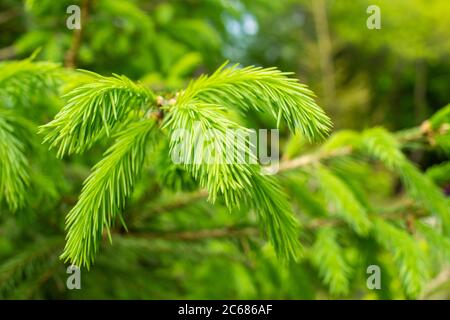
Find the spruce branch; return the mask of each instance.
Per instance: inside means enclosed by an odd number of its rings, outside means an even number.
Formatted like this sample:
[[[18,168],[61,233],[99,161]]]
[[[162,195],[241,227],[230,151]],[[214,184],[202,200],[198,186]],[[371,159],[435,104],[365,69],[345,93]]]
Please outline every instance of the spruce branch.
[[[318,231],[315,243],[311,249],[311,259],[314,265],[319,269],[319,273],[324,282],[328,285],[332,294],[339,295],[344,295],[348,293],[349,289],[349,278],[350,268],[347,262],[345,261],[343,251],[337,240],[337,233],[332,227],[324,227]]]
[[[33,62],[34,57],[27,58],[29,59],[14,61],[8,61],[0,63],[0,98],[12,100],[12,105],[15,107],[29,107],[30,101],[34,94],[41,94],[44,92],[56,91],[61,72],[58,64],[47,62]]]
[[[301,132],[308,140],[316,140],[326,137],[331,127],[331,121],[319,106],[314,102],[314,94],[304,85],[299,83],[297,79],[286,77],[292,73],[281,72],[275,68],[248,67],[240,68],[237,64],[227,68],[227,61],[210,76],[203,75],[198,79],[192,81],[184,91],[179,94],[177,105],[186,105],[198,100],[232,109],[236,108],[244,112],[250,109],[269,113],[276,119],[278,124],[283,118],[292,132]]]
[[[368,216],[366,208],[361,204],[352,192],[341,179],[323,166],[319,166],[317,170],[317,175],[321,191],[325,195],[328,202],[334,210],[335,214],[341,217],[360,235],[367,235],[368,232],[371,226],[371,222]]]
[[[301,155],[295,158],[281,161],[279,164],[268,167],[268,171],[274,172],[277,167],[279,172],[290,171],[310,165],[313,165],[324,160],[353,155],[360,150],[361,144],[361,136],[358,132],[350,130],[342,130],[335,133],[323,144],[319,150],[307,154]],[[390,134],[391,138],[389,142],[397,151],[401,148],[403,143],[420,140],[424,138],[424,132],[422,132],[418,126],[413,128]],[[381,133],[384,135],[385,130],[381,128],[374,128],[366,132],[366,138],[372,133]],[[374,144],[374,140],[366,140],[368,143],[367,147]],[[403,156],[397,154],[397,157],[404,158]],[[389,161],[389,157],[383,160]],[[384,148],[380,147],[381,151]]]
[[[147,153],[147,147],[152,145],[156,134],[155,124],[153,120],[146,119],[134,123],[127,129],[116,135],[116,142],[105,154],[104,158],[95,166],[92,173],[85,182],[79,200],[75,206],[69,213],[66,219],[67,237],[66,245],[61,258],[78,266],[85,266],[89,268],[93,261],[105,229],[108,233],[114,222],[116,216],[120,216],[139,176]]]
[[[428,122],[426,122],[421,126],[422,130],[427,137],[431,144],[439,146],[442,150],[448,154],[450,154],[450,104],[448,104],[433,115]]]
[[[392,253],[399,272],[400,279],[404,287],[407,294],[412,297],[415,297],[419,295],[429,275],[429,270],[424,253],[413,238],[406,232],[390,223],[379,218],[375,220],[374,227],[374,235],[379,243]]]
[[[402,166],[400,173],[407,190],[411,197],[421,204],[431,213],[439,217],[442,223],[442,226],[446,233],[446,234],[450,234],[450,210],[449,203],[442,192],[431,179],[421,172],[419,170],[414,164],[408,162]]]
[[[274,249],[278,257],[283,261],[289,260],[291,258],[297,259],[302,250],[298,239],[299,223],[292,213],[292,209],[280,184],[274,177],[268,176],[257,176],[253,176],[252,184],[247,192],[247,197],[246,201],[254,208],[258,216],[258,220]]]
[[[419,232],[424,235],[427,240],[431,244],[430,249],[438,253],[446,262],[450,262],[450,239],[444,235],[434,228],[420,221],[417,225]]]
[[[16,211],[24,205],[28,186],[30,181],[29,170],[29,164],[25,152],[25,148],[26,140],[29,135],[20,133],[29,132],[22,125],[20,119],[11,112],[0,109],[0,201],[4,198],[8,206],[11,211]]]
[[[326,136],[331,122],[313,100],[313,94],[296,80],[273,68],[267,69],[251,67],[240,69],[236,65],[226,69],[224,64],[211,77],[203,76],[191,82],[187,88],[167,103],[162,103],[147,88],[134,83],[124,76],[105,77],[89,72],[91,80],[66,94],[67,103],[52,122],[42,127],[40,131],[46,134],[44,141],[57,148],[59,158],[66,154],[83,152],[104,135],[109,136],[116,126],[123,122],[132,111],[142,109],[144,116],[157,107],[167,115],[154,120],[163,121],[163,128],[172,133],[181,128],[187,129],[190,134],[183,146],[183,166],[208,192],[209,200],[213,202],[220,194],[229,208],[238,207],[242,201],[256,210],[261,224],[280,257],[285,258],[295,256],[299,246],[297,238],[297,222],[293,217],[289,204],[275,179],[261,176],[258,165],[255,157],[245,141],[236,141],[226,133],[229,128],[245,132],[249,130],[229,119],[229,108],[239,107],[244,111],[251,108],[272,113],[280,121],[283,117],[291,130],[300,131],[311,140]],[[87,181],[79,201],[67,217],[68,241],[62,257],[74,263],[89,266],[92,261],[104,226],[108,230],[113,218],[123,208],[124,194],[128,196],[132,185],[126,184],[125,190],[113,190],[114,174],[110,176],[106,173],[115,172],[107,158],[113,158],[120,170],[121,159],[116,158],[114,150],[95,168],[94,173]],[[212,153],[202,151],[198,153],[193,147],[198,140],[207,137],[215,145]],[[229,150],[249,158],[249,163],[228,163],[225,156]],[[175,148],[180,138],[172,135],[170,142],[170,156],[177,156]],[[131,172],[133,180],[137,174],[138,168],[134,166]],[[201,164],[196,161],[200,156]],[[127,162],[123,165],[128,168]]]
[[[436,130],[447,124],[447,125],[450,124],[450,103],[449,103],[438,111],[430,118],[429,122],[431,129]],[[427,130],[421,130],[426,133]]]
[[[115,75],[111,77],[104,77],[91,72],[83,71],[90,77],[90,81],[68,92],[64,97],[68,102],[51,122],[41,127],[39,132],[45,134],[44,141],[50,144],[50,148],[57,148],[58,157],[73,153],[80,153],[91,147],[103,135],[110,136],[115,127],[124,121],[132,111],[146,111],[155,100],[154,94],[148,89],[140,84],[136,84],[124,76]]]
[[[310,140],[326,137],[330,127],[330,121],[321,109],[315,104],[312,93],[295,79],[288,78],[286,73],[281,72],[274,68],[265,69],[256,67],[238,68],[238,64],[226,69],[227,62],[209,77],[205,75],[191,82],[185,90],[179,93],[173,103],[166,108],[169,114],[163,126],[173,132],[179,128],[188,129],[189,137],[182,137],[185,141],[181,150],[177,149],[181,141],[181,136],[171,137],[170,152],[172,157],[182,156],[183,166],[208,192],[210,202],[214,202],[219,194],[223,197],[228,208],[238,207],[243,200],[256,210],[261,224],[279,257],[286,258],[295,256],[299,246],[296,237],[297,224],[292,215],[290,207],[283,193],[274,179],[261,176],[258,165],[247,164],[257,161],[249,146],[240,139],[236,142],[233,137],[226,134],[227,130],[248,132],[247,128],[241,126],[229,119],[230,109],[239,109],[244,112],[251,109],[272,114],[279,124],[283,118],[292,131],[301,133]],[[215,147],[210,153],[205,148],[199,152],[194,147],[205,136]],[[230,152],[234,155],[238,154],[249,159],[247,163],[227,162]],[[213,132],[212,136],[207,135]]]
[[[450,210],[447,202],[443,194],[433,182],[424,174],[420,172],[418,168],[407,159],[405,155],[401,152],[399,143],[394,136],[384,129],[380,128],[375,128],[364,131],[362,135],[362,140],[360,149],[364,152],[376,158],[387,166],[391,170],[398,173],[411,197],[419,202],[432,213],[441,218],[444,227],[447,231],[450,230]]]
[[[128,233],[125,237],[139,238],[144,239],[155,239],[177,241],[199,241],[207,239],[228,238],[233,238],[248,237],[257,236],[259,232],[258,228],[249,226],[245,226],[241,227],[235,226],[236,227],[231,227],[208,229],[195,230],[172,232],[138,232],[134,233],[132,232]]]
[[[248,163],[237,163],[233,161],[227,164],[227,152],[232,152],[250,157],[248,162],[257,160],[243,140],[235,141],[234,137],[227,134],[227,130],[240,130],[248,133],[247,129],[228,119],[224,108],[218,105],[201,103],[182,105],[182,100],[178,100],[165,121],[164,127],[168,128],[170,132],[176,132],[180,128],[184,129],[187,136],[172,134],[170,138],[170,155],[172,159],[177,159],[185,169],[191,173],[195,179],[199,181],[201,187],[207,189],[210,201],[214,203],[219,193],[223,194],[227,206],[234,206],[239,204],[241,200],[238,191],[243,190],[250,182],[250,178],[256,169]]]
[[[37,270],[46,268],[49,260],[49,256],[53,255],[58,248],[62,245],[63,239],[58,237],[51,237],[37,242],[23,249],[21,253],[7,260],[0,265],[0,297],[9,292],[15,289],[18,283],[24,278],[29,278]]]
[[[312,166],[324,161],[354,155],[360,146],[360,135],[356,132],[348,130],[344,130],[332,135],[328,141],[318,150],[297,157],[292,159],[282,161],[276,165],[268,166],[268,171],[275,172],[278,168],[278,174],[282,174],[288,171],[299,169],[308,166]],[[175,199],[170,199],[169,201],[151,209],[145,213],[145,217],[150,217],[154,214],[168,212],[190,204],[208,196],[207,190],[201,190],[196,192],[188,194],[183,194]],[[419,127],[395,133],[395,138],[400,142],[415,140],[423,138],[421,134],[415,134],[416,131],[420,132]],[[440,167],[433,168],[426,173],[432,178],[438,175],[443,177],[448,170],[446,163],[441,170]],[[319,227],[323,221],[320,218],[317,222]],[[413,136],[406,132],[414,132]],[[400,146],[397,142],[393,143],[398,147]],[[438,169],[443,172],[435,173]]]
[[[182,156],[182,165],[199,183],[201,187],[207,189],[209,201],[214,202],[218,195],[222,196],[228,208],[240,207],[241,202],[247,203],[256,210],[261,224],[278,255],[283,259],[295,257],[299,248],[297,237],[297,224],[292,215],[289,204],[276,181],[270,178],[261,176],[258,165],[245,162],[241,163],[228,162],[227,157],[230,153],[235,155],[239,154],[249,158],[249,162],[255,160],[250,148],[242,139],[235,140],[233,136],[227,134],[227,130],[232,129],[246,132],[247,129],[228,119],[224,108],[217,105],[192,101],[188,104],[182,104],[184,99],[178,99],[171,109],[170,115],[165,120],[165,126],[173,132],[179,128],[187,128],[188,137],[172,135],[170,143],[170,151],[172,158]],[[201,144],[200,150],[194,148],[198,146],[198,141],[206,137],[214,146],[213,150],[206,144]]]
[[[437,184],[439,185],[443,184],[448,183],[450,182],[450,161],[447,161],[440,164],[435,165],[427,169],[426,174],[429,178]]]

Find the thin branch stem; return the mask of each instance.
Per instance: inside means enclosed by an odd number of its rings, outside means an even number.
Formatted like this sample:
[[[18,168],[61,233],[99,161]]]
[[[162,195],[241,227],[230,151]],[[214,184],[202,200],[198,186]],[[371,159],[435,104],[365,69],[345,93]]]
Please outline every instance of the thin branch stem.
[[[11,46],[5,47],[0,49],[0,60],[4,60],[12,58],[16,55],[16,51],[14,46],[12,44]]]
[[[19,16],[19,12],[17,10],[13,9],[12,10],[4,11],[0,13],[0,24],[6,23],[7,22],[18,16]]]
[[[260,232],[257,226],[248,226],[234,227],[223,227],[211,229],[205,229],[186,231],[151,232],[142,232],[138,230],[134,230],[122,236],[127,237],[132,237],[156,240],[187,241],[198,241],[207,239],[228,238],[242,238],[255,237],[259,236]],[[408,216],[418,218],[425,217],[426,215],[422,210],[414,210],[414,204],[408,202],[390,209],[383,208],[379,210],[386,213],[378,216],[388,220],[404,219]],[[340,219],[317,218],[309,221],[303,226],[303,229],[314,230],[327,226],[337,226],[344,225],[346,222]]]
[[[89,4],[90,0],[83,0],[81,7],[81,23],[82,25],[80,29],[74,29],[73,36],[71,46],[67,52],[65,56],[65,67],[70,68],[76,68],[77,64],[77,60],[79,51],[81,46],[83,34],[83,24],[85,24],[87,20],[89,11]]]
[[[269,167],[268,170],[272,172],[275,172],[276,167],[278,167],[278,172],[282,172],[302,167],[313,164],[325,159],[349,155],[353,152],[351,147],[345,147],[338,149],[331,152],[319,152],[308,154],[295,158],[291,160],[287,160],[280,162],[278,166],[274,166]]]
[[[143,232],[129,233],[124,236],[130,236],[138,238],[151,239],[173,240],[178,241],[196,241],[205,239],[218,238],[236,238],[256,236],[259,234],[259,229],[255,227],[244,226],[246,227],[230,227],[211,229],[206,229],[191,231],[163,232]]]
[[[178,195],[163,202],[155,205],[149,208],[149,210],[139,214],[134,215],[129,219],[129,223],[134,226],[142,225],[147,219],[152,217],[156,215],[174,211],[201,200],[207,198],[208,194],[207,190],[202,190],[190,193],[185,193]],[[141,202],[141,206],[144,201],[143,198]]]

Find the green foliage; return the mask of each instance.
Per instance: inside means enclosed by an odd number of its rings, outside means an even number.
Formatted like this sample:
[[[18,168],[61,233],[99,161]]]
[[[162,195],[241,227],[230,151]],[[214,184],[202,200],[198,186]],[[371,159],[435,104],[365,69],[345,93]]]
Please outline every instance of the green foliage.
[[[159,148],[161,148],[155,152],[156,156],[155,163],[155,170],[156,178],[161,185],[165,188],[175,191],[192,191],[198,189],[198,183],[194,179],[191,174],[183,169],[182,165],[174,163],[170,157],[166,156],[170,154],[170,144],[168,141],[164,141]]]
[[[41,133],[46,133],[44,141],[49,143],[51,147],[57,148],[58,157],[62,157],[66,154],[80,153],[91,147],[103,135],[110,136],[116,125],[122,122],[133,111],[146,111],[155,98],[152,92],[139,84],[135,84],[124,76],[105,77],[89,72],[90,81],[68,92],[64,97],[67,103],[53,121],[41,127]]]
[[[39,277],[32,279],[39,271],[43,270],[47,271],[46,266],[55,261],[51,257],[55,255],[55,249],[59,248],[63,239],[54,237],[39,241],[22,249],[21,253],[2,263],[0,267],[0,297],[8,296],[7,294],[12,291],[12,292],[17,291],[16,285],[26,279],[30,279],[35,282],[40,280]]]
[[[20,123],[11,112],[0,109],[0,201],[4,199],[8,205],[11,211],[15,211],[23,206],[26,200],[26,189],[29,184],[29,164],[25,152],[24,134],[20,135],[16,127],[20,127]]]
[[[334,209],[335,214],[339,216],[349,224],[351,225],[355,232],[361,235],[366,235],[371,227],[370,221],[367,215],[367,211],[358,200],[353,193],[338,177],[324,167],[318,167],[318,178],[320,182],[322,191],[325,195],[331,206],[330,209]]]
[[[319,270],[319,274],[327,285],[329,285],[331,293],[337,295],[344,295],[348,293],[349,289],[349,278],[350,268],[348,264],[345,260],[343,251],[337,240],[337,235],[335,230],[330,227],[323,227],[317,234],[317,238],[311,252],[313,262]]]
[[[435,141],[434,141],[442,150],[448,154],[450,154],[450,125],[449,127],[450,119],[450,103],[448,105],[439,110],[430,120],[431,127],[435,131],[433,134]]]
[[[155,130],[154,120],[145,120],[135,123],[117,135],[115,144],[105,153],[105,157],[94,167],[91,175],[87,178],[78,202],[68,215],[66,221],[68,233],[66,246],[61,258],[78,266],[85,266],[89,268],[92,263],[105,228],[111,240],[110,228],[114,223],[116,216],[120,215],[125,206],[126,199],[130,197],[136,180],[139,176],[146,156],[147,146],[154,140]]]
[[[448,161],[441,164],[435,165],[431,167],[426,171],[426,175],[433,181],[437,184],[441,184],[448,183],[450,180],[450,161]]]
[[[111,136],[116,139],[85,181],[79,200],[66,217],[67,237],[62,259],[75,265],[91,267],[104,237],[111,239],[116,233],[115,222],[118,217],[127,230],[122,213],[131,199],[144,167],[154,165],[161,180],[168,179],[175,190],[192,190],[197,187],[205,189],[211,202],[220,207],[220,199],[229,210],[254,210],[259,224],[278,257],[283,261],[298,257],[301,250],[299,239],[299,224],[279,178],[263,175],[251,145],[245,141],[226,134],[230,128],[248,134],[249,129],[238,123],[234,110],[245,112],[252,110],[270,113],[279,123],[282,118],[296,134],[300,123],[302,135],[311,140],[327,135],[329,120],[297,83],[293,83],[283,74],[273,69],[249,68],[240,69],[235,66],[225,70],[223,66],[210,77],[204,76],[191,82],[186,89],[177,93],[173,99],[161,101],[149,89],[123,76],[105,77],[90,73],[70,78],[75,81],[64,98],[67,102],[52,122],[40,128],[46,135],[44,140],[57,149],[58,156],[86,151],[97,141]],[[293,178],[287,180],[305,214],[322,218],[343,220],[358,237],[367,238],[371,232],[382,246],[392,253],[406,293],[413,298],[419,294],[428,276],[418,272],[428,270],[424,256],[411,251],[419,250],[415,241],[403,230],[379,218],[372,218],[369,214],[373,211],[352,168],[356,169],[357,162],[348,160],[329,162],[330,169],[323,164],[305,172],[307,178]],[[385,129],[373,128],[363,132],[345,131],[336,134],[321,148],[318,154],[331,155],[337,150],[344,149],[377,159],[389,169],[399,174],[410,196],[432,213],[440,217],[445,227],[448,222],[448,207],[442,194],[429,178],[420,172],[402,153],[399,141]],[[23,142],[26,130],[26,120],[19,120],[9,111],[2,111],[3,150],[14,156],[11,161],[3,161],[2,180],[6,202],[13,212],[24,205],[25,192],[29,183],[28,166]],[[336,223],[337,229],[327,226],[319,230],[308,252],[324,283],[329,286],[331,294],[340,296],[349,294],[351,270],[349,261],[337,240],[342,224]],[[446,257],[448,247],[447,239],[432,229],[422,229],[423,234]],[[302,186],[311,178],[318,182],[319,197],[308,195],[308,187]],[[246,162],[229,163],[225,161],[228,154],[240,154],[247,158]],[[180,128],[187,130],[189,136],[180,136],[175,133]],[[21,272],[18,263],[7,268],[13,272]],[[148,161],[149,154],[155,154],[159,160],[154,163]],[[181,156],[181,164],[166,161]],[[199,151],[197,142],[202,139],[207,141]],[[178,184],[179,180],[183,175],[185,182]],[[163,140],[158,145],[156,137]],[[295,90],[303,93],[298,97]]]
[[[33,57],[25,60],[4,62],[0,63],[0,97],[6,101],[9,106],[24,107],[31,108],[31,97],[38,93],[47,92],[51,90],[54,90],[58,83],[57,80],[60,75],[60,72],[58,64],[47,62],[33,62]]]
[[[390,169],[395,170],[399,169],[407,161],[406,158],[400,149],[400,145],[396,139],[388,132],[384,129],[379,127],[377,128],[370,129],[363,132],[361,146],[362,150],[368,154],[374,157],[386,165]]]
[[[445,199],[443,194],[439,188],[427,177],[423,174],[413,165],[408,163],[402,169],[403,179],[408,191],[414,199],[423,204],[423,205],[427,210],[441,219],[443,228],[447,233],[450,232],[450,211],[447,199]]]
[[[399,174],[409,194],[416,200],[423,204],[425,208],[442,219],[442,224],[447,230],[450,226],[450,212],[448,204],[442,193],[432,181],[418,170],[414,165],[410,163],[400,150],[399,145],[395,138],[382,128],[377,128],[366,131],[363,135],[362,150],[381,161],[390,169]]]
[[[343,147],[358,147],[360,141],[360,137],[358,133],[354,131],[350,130],[342,130],[335,133],[323,144],[322,149],[329,152]]]
[[[444,261],[450,261],[450,240],[442,234],[437,231],[436,229],[425,223],[418,223],[418,229],[425,237],[429,241],[430,245],[430,251],[436,252],[441,255]]]
[[[255,157],[250,151],[243,139],[236,141],[232,135],[227,135],[226,130],[240,130],[247,133],[247,129],[228,119],[226,109],[219,105],[208,104],[203,102],[197,102],[197,104],[184,104],[182,99],[178,99],[176,105],[170,110],[170,114],[165,120],[165,126],[172,134],[170,140],[170,154],[172,159],[176,159],[191,173],[194,178],[199,180],[201,186],[208,190],[210,200],[214,202],[219,192],[224,194],[226,204],[232,206],[240,204],[239,191],[245,190],[250,182],[249,178],[256,173],[256,169],[246,162],[241,164],[232,159],[232,163],[227,163],[227,154],[232,152],[248,157],[250,161],[254,161]],[[187,136],[181,131],[178,135],[176,130],[186,130]],[[203,141],[205,139],[205,143],[198,143]],[[212,147],[206,143],[210,142]]]
[[[226,68],[226,63],[210,76],[204,76],[190,83],[186,90],[178,98],[177,105],[193,104],[196,99],[209,103],[229,108],[238,108],[244,111],[251,109],[261,112],[267,112],[277,119],[277,125],[284,118],[291,131],[297,131],[310,140],[315,140],[326,137],[331,125],[330,120],[314,101],[312,92],[303,85],[299,83],[297,79],[286,77],[291,73],[284,73],[274,68],[268,68],[250,67],[240,68],[236,65]]]
[[[314,1],[237,0],[179,1],[117,0],[78,1],[4,0],[0,5],[0,225],[0,298],[10,299],[316,299],[341,298],[360,299],[448,298],[448,282],[435,287],[447,273],[450,254],[448,182],[449,118],[448,92],[449,54],[448,1],[403,0],[395,1],[322,1],[322,8]],[[279,127],[280,171],[268,177],[250,142],[235,141],[225,134],[231,128],[246,134],[254,129]],[[88,15],[82,18],[82,33],[67,28],[64,22],[66,7],[78,3]],[[82,290],[66,290],[66,266],[71,262],[90,269],[82,271]],[[366,29],[366,9],[371,3],[381,6],[381,31]],[[367,266],[376,264],[382,269],[380,290],[367,289]],[[246,163],[196,163],[188,160],[226,159],[232,152],[246,156]],[[333,117],[334,132],[328,140],[331,123],[319,104]],[[238,61],[251,67],[225,64],[215,69],[224,60]],[[61,64],[69,65],[92,72],[60,68]],[[187,128],[188,136],[178,137],[175,131]],[[292,75],[278,70],[295,70],[301,83]],[[182,153],[187,163],[173,162]],[[323,41],[330,43],[330,50],[323,50]]]
[[[265,231],[270,242],[273,246],[278,257],[283,260],[288,260],[292,258],[296,259],[300,251],[300,245],[298,239],[298,223],[292,213],[290,205],[276,180],[270,177],[254,176],[247,192],[248,201],[257,212],[262,229]]]
[[[444,13],[448,8],[448,3],[444,0],[438,0],[431,3],[424,0],[401,0],[397,1],[379,0],[374,2],[363,0],[352,6],[346,0],[333,6],[334,19],[341,17],[336,25],[336,32],[345,40],[353,44],[363,44],[373,50],[384,48],[389,50],[404,59],[412,60],[417,59],[435,59],[439,57],[450,49],[450,43],[447,39],[449,24],[444,17]],[[371,32],[368,28],[354,29],[355,25],[365,26],[368,15],[364,14],[369,6],[374,4],[380,7],[382,28],[389,28],[389,33],[384,34]],[[401,14],[408,11],[408,17]]]
[[[236,143],[233,136],[226,134],[227,130],[233,129],[248,132],[246,128],[229,119],[227,108],[239,107],[244,111],[250,108],[269,111],[280,121],[282,116],[293,131],[299,128],[310,139],[322,137],[327,133],[330,121],[312,99],[312,93],[293,79],[275,69],[249,68],[238,69],[236,65],[226,69],[224,64],[211,77],[203,76],[190,83],[187,88],[176,96],[175,102],[161,107],[167,113],[162,127],[175,134],[178,129],[188,130],[189,137],[172,134],[170,141],[170,155],[174,158],[181,152],[183,168],[189,172],[209,194],[209,199],[214,202],[219,194],[223,196],[226,205],[231,209],[238,206],[243,202],[256,210],[261,225],[280,258],[285,259],[296,257],[299,247],[297,236],[297,223],[292,215],[290,207],[276,180],[261,175],[249,145],[242,138]],[[95,168],[92,176],[88,178],[78,202],[69,214],[67,220],[68,235],[66,248],[62,258],[75,264],[90,267],[105,227],[108,233],[116,215],[124,208],[125,199],[129,197],[145,158],[144,145],[148,131],[143,124],[130,127]],[[105,134],[109,136],[111,132],[127,118],[131,111],[138,110],[144,116],[155,110],[155,97],[148,89],[131,81],[125,77],[104,77],[90,73],[91,81],[71,90],[65,97],[68,101],[52,122],[42,127],[41,131],[47,133],[44,139],[52,147],[58,147],[58,156],[84,151]],[[250,158],[241,164],[234,158],[231,164],[225,161],[228,152]],[[197,150],[199,140],[205,138],[211,140],[214,148],[202,143],[202,150]],[[175,148],[182,142],[182,150]]]
[[[421,291],[425,284],[429,276],[429,267],[424,253],[415,241],[408,233],[381,219],[377,219],[374,228],[374,235],[378,241],[390,251],[394,257],[394,259],[399,271],[399,275],[407,294],[413,297],[417,296]]]
[[[327,216],[327,210],[322,204],[315,196],[311,191],[308,185],[308,180],[303,177],[294,176],[292,177],[287,177],[285,180],[287,185],[287,189],[291,192],[293,200],[297,202],[301,206],[300,210],[309,214],[307,215],[318,217],[323,217]]]
[[[28,159],[34,138],[34,125],[20,114],[17,109],[31,110],[33,107],[32,103],[37,95],[50,93],[56,91],[60,74],[60,70],[57,64],[46,62],[33,62],[32,57],[21,61],[10,61],[0,63],[0,202],[5,201],[11,211],[16,211],[24,207],[26,200],[27,190],[30,186],[30,171],[31,167]]]
[[[450,104],[448,104],[437,112],[430,118],[430,122],[433,129],[439,129],[440,126],[450,123]]]
[[[201,186],[208,190],[210,200],[214,202],[219,193],[223,194],[226,205],[230,208],[237,206],[244,200],[257,210],[260,220],[279,256],[283,258],[294,256],[298,246],[296,238],[296,224],[290,213],[289,205],[275,183],[259,175],[257,166],[248,164],[255,160],[249,146],[241,138],[234,142],[234,137],[226,134],[227,130],[233,129],[245,133],[247,129],[230,120],[227,109],[238,108],[244,111],[252,108],[256,110],[269,112],[279,121],[283,118],[292,130],[301,130],[307,138],[312,139],[324,136],[328,130],[329,120],[311,98],[311,93],[292,79],[287,78],[284,74],[275,69],[266,69],[250,67],[238,69],[237,65],[225,69],[225,64],[209,77],[203,76],[190,83],[186,89],[178,95],[173,106],[167,107],[169,114],[164,126],[173,132],[180,128],[188,130],[189,136],[174,135],[171,139],[171,158],[180,157],[185,169],[192,173],[193,177],[199,180]],[[229,153],[234,155],[238,154],[249,160],[244,163],[227,163]],[[213,149],[205,144],[202,150],[194,150],[198,146],[196,142],[204,138],[211,141]],[[177,148],[182,143],[182,151]],[[208,136],[213,129],[213,136]]]

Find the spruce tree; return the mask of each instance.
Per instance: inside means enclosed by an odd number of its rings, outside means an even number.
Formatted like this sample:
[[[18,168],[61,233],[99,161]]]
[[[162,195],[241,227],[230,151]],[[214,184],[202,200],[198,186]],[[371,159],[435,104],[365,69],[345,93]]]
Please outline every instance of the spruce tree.
[[[450,172],[450,110],[448,88],[449,21],[445,15],[450,9],[447,0],[428,2],[424,12],[424,0],[388,1],[381,4],[382,30],[366,28],[368,0],[352,2],[338,1],[209,0],[205,1],[92,0],[3,0],[0,4],[0,299],[316,299],[324,298],[401,299],[448,298],[450,246],[449,186]],[[279,163],[266,164],[253,152],[257,146],[227,136],[230,129],[247,134],[254,129],[279,129]],[[82,29],[70,29],[66,23],[68,6],[80,5]],[[81,291],[67,288],[68,268],[74,264],[81,267]],[[234,153],[244,155],[249,161],[226,163],[194,162],[225,158]],[[380,270],[380,289],[369,286],[370,270]],[[198,150],[198,141],[208,141]]]
[[[248,239],[266,238],[270,246],[265,248],[260,241],[252,250],[261,251],[263,255],[255,258],[258,264],[268,264],[271,249],[279,262],[278,268],[295,277],[308,260],[334,296],[347,295],[350,291],[352,281],[367,261],[385,259],[384,254],[391,255],[392,269],[399,273],[404,292],[410,297],[417,297],[440,261],[448,261],[449,251],[448,231],[450,226],[448,201],[435,183],[448,174],[447,163],[432,168],[426,173],[421,172],[401,150],[412,143],[449,152],[447,139],[450,114],[450,106],[445,107],[419,127],[394,133],[378,127],[361,131],[337,131],[327,138],[331,125],[330,120],[314,101],[314,94],[304,85],[275,68],[243,67],[225,64],[212,74],[193,79],[184,90],[166,93],[154,92],[140,83],[120,75],[104,76],[92,72],[65,70],[54,64],[26,60],[1,63],[0,93],[5,104],[0,112],[1,158],[0,185],[2,203],[11,214],[25,213],[30,190],[42,184],[42,175],[32,174],[32,166],[45,167],[50,155],[45,149],[49,146],[60,159],[87,152],[96,145],[108,146],[86,178],[77,201],[67,211],[65,222],[66,240],[53,231],[1,265],[0,281],[3,294],[19,293],[17,285],[32,274],[44,274],[62,265],[58,257],[67,263],[95,270],[96,255],[103,255],[101,247],[108,239],[117,255],[124,254],[123,264],[129,267],[135,257],[125,254],[122,250],[167,250],[167,246],[175,248],[185,241],[228,238]],[[245,115],[250,109],[273,116],[278,126],[287,126],[297,140],[299,136],[316,144],[312,152],[282,159],[276,176],[262,175],[260,164],[234,163],[171,163],[171,157],[178,138],[171,134],[178,128],[187,128],[192,142],[212,127],[216,138],[230,148],[250,154],[250,145],[227,140],[225,133],[228,128],[245,130]],[[202,212],[198,204],[209,202],[207,212],[217,211],[218,221],[211,216],[202,216],[216,226],[222,215],[234,215],[246,222],[221,228],[161,233],[148,227],[147,220],[162,212],[180,211],[185,215],[191,210]],[[19,113],[37,93],[45,96],[60,95],[64,105],[52,120],[39,128]],[[398,203],[380,208],[369,200],[368,194],[387,181],[376,177],[384,172],[400,179],[405,191]],[[145,190],[151,187],[149,171],[161,189],[158,197],[147,197]],[[196,157],[192,143],[187,143],[183,155]],[[214,248],[205,247],[194,255],[213,254]],[[46,183],[56,188],[58,184],[47,176]],[[243,274],[242,263],[236,262],[236,272]],[[366,255],[366,246],[378,248]],[[133,194],[137,187],[141,188],[140,195]],[[35,142],[43,136],[44,145]],[[262,233],[254,228],[255,221]]]

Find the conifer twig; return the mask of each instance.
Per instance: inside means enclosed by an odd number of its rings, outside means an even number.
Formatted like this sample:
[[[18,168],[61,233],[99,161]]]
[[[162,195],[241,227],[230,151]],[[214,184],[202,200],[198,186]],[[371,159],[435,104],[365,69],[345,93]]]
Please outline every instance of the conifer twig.
[[[349,155],[352,151],[352,147],[345,147],[329,152],[319,152],[303,155],[299,157],[289,160],[281,161],[278,167],[278,172],[288,171],[294,169],[308,165],[313,164],[325,159],[330,158]],[[267,169],[271,172],[275,171],[276,166],[272,166]]]
[[[0,24],[6,23],[7,22],[11,20],[19,15],[19,13],[17,10],[13,9],[5,11],[6,10],[0,13]]]
[[[16,51],[14,46],[12,45],[0,49],[0,60],[4,60],[9,59],[15,56],[16,55]]]
[[[186,206],[194,203],[200,200],[205,199],[209,196],[206,190],[200,190],[187,194],[183,194],[169,199],[158,205],[150,207],[148,211],[142,212],[137,216],[133,216],[130,220],[131,224],[135,225],[142,224],[147,219],[157,215],[177,210]]]
[[[275,168],[280,173],[296,169],[317,163],[324,160],[337,157],[350,155],[354,150],[349,146],[344,146],[344,147],[327,152],[315,152],[302,155],[293,159],[281,161],[277,166],[274,165],[267,168],[271,172],[276,172]],[[157,214],[166,213],[181,208],[203,198],[207,198],[208,194],[206,190],[201,190],[186,196],[180,196],[175,199],[171,199],[166,203],[164,203],[156,207],[152,207],[143,217],[139,218],[139,222],[145,221],[145,219]],[[400,142],[409,141],[414,141],[423,138],[423,133],[419,126],[409,129],[403,130],[396,133],[396,136]],[[314,222],[320,225],[320,222]]]
[[[125,236],[130,236],[148,239],[176,240],[183,241],[201,240],[208,238],[228,238],[251,236],[255,236],[259,235],[259,230],[257,226],[247,225],[240,227],[225,227],[210,229],[205,229],[186,231],[154,232],[146,232],[131,228]],[[392,208],[379,208],[377,211],[384,213],[379,216],[386,220],[391,220],[404,219],[409,216],[416,218],[421,218],[427,216],[423,211],[417,210],[411,202],[407,202]],[[340,219],[320,218],[316,218],[304,223],[303,228],[307,230],[315,230],[332,226],[339,226],[346,223]]]
[[[71,46],[67,52],[65,57],[65,61],[64,65],[68,68],[75,68],[77,64],[78,53],[80,49],[82,41],[83,32],[81,26],[79,29],[75,29],[73,35]],[[89,5],[90,0],[83,0],[81,7],[81,23],[85,23],[88,17]]]
[[[185,241],[192,241],[215,238],[243,237],[254,236],[258,235],[260,231],[257,227],[252,227],[247,226],[243,227],[230,227],[211,229],[206,229],[191,231],[165,232],[145,232],[129,233],[125,236],[131,236],[139,238],[152,239],[174,240]]]

